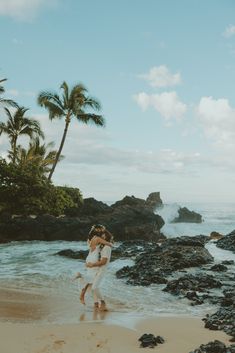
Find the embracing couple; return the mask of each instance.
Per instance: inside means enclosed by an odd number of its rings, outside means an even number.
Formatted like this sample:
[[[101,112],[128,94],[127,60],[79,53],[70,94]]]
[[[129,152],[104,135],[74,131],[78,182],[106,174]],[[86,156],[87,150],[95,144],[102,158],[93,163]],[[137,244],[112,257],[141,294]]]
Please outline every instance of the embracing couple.
[[[88,289],[91,289],[93,295],[94,303],[94,309],[97,310],[106,311],[107,309],[105,301],[100,288],[106,272],[111,256],[111,248],[113,244],[113,237],[111,233],[107,231],[103,225],[98,224],[93,226],[90,231],[87,242],[89,247],[89,253],[86,259],[86,273],[83,279],[85,282],[85,284],[81,291],[80,297],[80,301],[85,305],[85,295]],[[82,277],[79,272],[76,277],[77,278]]]

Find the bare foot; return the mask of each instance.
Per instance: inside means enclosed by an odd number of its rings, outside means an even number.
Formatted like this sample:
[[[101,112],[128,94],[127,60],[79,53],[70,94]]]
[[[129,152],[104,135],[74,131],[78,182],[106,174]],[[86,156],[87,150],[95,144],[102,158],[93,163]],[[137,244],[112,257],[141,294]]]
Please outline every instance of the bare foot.
[[[105,301],[102,300],[99,308],[100,311],[108,311],[108,307],[107,309]]]
[[[85,304],[85,295],[86,291],[84,287],[81,291],[80,297],[80,301],[84,306]]]
[[[100,303],[96,302],[94,304],[94,311],[99,311],[99,304]]]
[[[82,277],[81,273],[78,272],[74,278],[71,280],[74,281],[77,279],[83,278]]]

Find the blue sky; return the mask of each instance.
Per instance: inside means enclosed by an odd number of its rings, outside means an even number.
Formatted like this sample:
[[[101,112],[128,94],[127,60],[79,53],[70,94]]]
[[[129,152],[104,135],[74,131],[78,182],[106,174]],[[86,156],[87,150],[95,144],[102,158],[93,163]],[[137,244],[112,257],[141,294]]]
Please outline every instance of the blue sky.
[[[77,0],[0,0],[0,40],[1,46],[0,77],[8,77],[5,94],[30,109],[30,115],[40,120],[48,141],[54,140],[58,146],[63,130],[63,121],[50,122],[45,111],[36,105],[36,96],[41,89],[58,91],[61,83],[65,80],[71,85],[83,81],[90,93],[101,101],[106,122],[106,129],[82,126],[73,121],[63,153],[66,157],[56,169],[53,180],[57,184],[79,186],[85,197],[93,196],[101,200],[116,200],[127,194],[145,198],[151,191],[160,191],[164,202],[233,202],[235,197],[235,141],[235,1],[201,0],[146,0],[130,0],[126,1],[100,0],[83,1]],[[6,137],[0,136],[0,153],[4,154],[9,147]]]

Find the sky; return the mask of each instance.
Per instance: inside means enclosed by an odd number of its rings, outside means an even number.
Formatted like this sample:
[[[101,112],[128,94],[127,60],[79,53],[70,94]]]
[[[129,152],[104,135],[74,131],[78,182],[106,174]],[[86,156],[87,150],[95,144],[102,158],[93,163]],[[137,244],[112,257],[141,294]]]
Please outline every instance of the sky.
[[[28,115],[39,120],[46,136],[46,142],[54,141],[58,149],[64,126],[63,120],[50,121],[46,110],[37,105],[37,96],[40,91],[47,90],[60,93],[61,82],[65,81],[71,86],[82,81],[90,94],[100,100],[106,123],[105,128],[83,125],[74,119],[71,124],[63,152],[65,159],[57,166],[53,178],[54,184],[79,187],[85,197],[92,197],[104,201],[114,201],[129,195],[146,198],[150,192],[159,191],[164,202],[235,202],[235,4],[234,0],[121,0],[117,1],[111,0],[0,0],[0,78],[7,78],[5,96],[30,109]],[[3,134],[0,138],[0,154],[5,157],[10,144]],[[6,120],[1,112],[1,122]],[[24,138],[21,143],[29,143]]]

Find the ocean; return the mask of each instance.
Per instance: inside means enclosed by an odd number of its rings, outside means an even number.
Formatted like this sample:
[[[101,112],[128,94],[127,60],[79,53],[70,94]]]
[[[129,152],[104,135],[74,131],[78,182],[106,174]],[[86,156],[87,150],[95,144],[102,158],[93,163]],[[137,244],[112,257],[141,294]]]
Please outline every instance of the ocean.
[[[0,286],[37,292],[61,295],[68,302],[73,303],[73,310],[63,317],[65,322],[77,322],[76,306],[80,311],[79,294],[82,284],[79,280],[72,280],[77,271],[85,272],[84,262],[55,255],[59,251],[64,249],[83,250],[87,248],[86,242],[77,242],[57,241],[51,242],[26,241],[22,242],[14,242],[0,245]],[[135,264],[132,259],[120,259],[110,263],[108,272],[103,285],[103,292],[112,310],[119,313],[134,313],[138,316],[165,315],[191,315],[200,316],[211,309],[208,303],[198,306],[191,306],[186,298],[180,299],[162,291],[165,285],[151,285],[150,287],[132,286],[126,284],[124,279],[116,279],[115,272],[124,266]],[[173,237],[185,235],[192,236],[201,234],[209,235],[211,231],[217,231],[223,234],[227,234],[235,229],[235,204],[183,204],[190,209],[200,213],[204,220],[202,224],[182,223],[170,223],[177,213],[178,204],[169,204],[157,211],[165,220],[165,224],[161,231],[168,237]],[[226,260],[235,260],[235,253],[217,248],[215,243],[212,241],[205,245],[214,258],[216,263]],[[92,308],[92,297],[88,295],[86,308]],[[50,322],[58,322],[58,316],[50,317]],[[196,273],[199,269],[189,269],[188,272]],[[231,266],[229,272],[234,273],[235,266]]]

